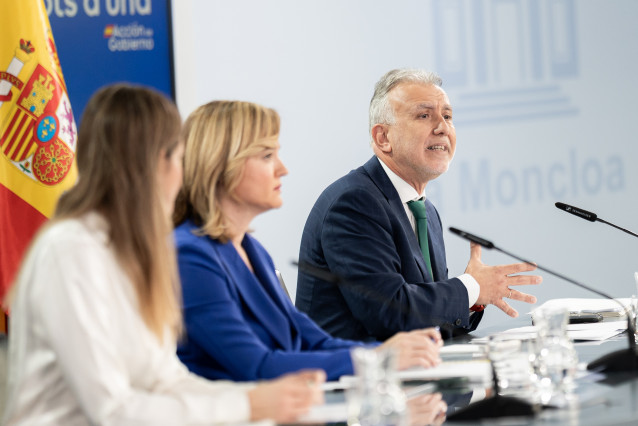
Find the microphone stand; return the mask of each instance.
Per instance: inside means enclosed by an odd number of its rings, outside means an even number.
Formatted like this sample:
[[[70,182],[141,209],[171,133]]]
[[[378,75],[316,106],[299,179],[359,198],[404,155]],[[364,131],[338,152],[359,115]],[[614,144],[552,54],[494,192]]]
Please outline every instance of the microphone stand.
[[[520,261],[537,267],[538,269],[562,279],[570,283],[608,299],[613,300],[620,305],[627,318],[628,348],[615,351],[609,354],[603,356],[589,363],[587,367],[590,370],[595,370],[605,372],[632,372],[635,376],[638,372],[638,355],[636,351],[635,331],[635,327],[632,320],[632,316],[629,312],[630,308],[626,307],[616,299],[605,293],[585,285],[563,275],[495,246],[492,242],[455,228],[451,227],[448,229],[453,233],[463,238],[476,243],[487,249],[493,249]]]
[[[627,310],[628,327],[627,330],[629,341],[629,349],[617,351],[602,357],[592,362],[588,365],[588,369],[597,369],[602,368],[602,371],[607,371],[611,372],[632,370],[636,375],[637,364],[636,359],[635,324],[632,320],[631,316]],[[638,234],[602,219],[592,212],[560,202],[556,202],[555,205],[558,209],[574,215],[591,222],[601,222],[615,228],[635,237],[638,237]],[[611,297],[595,290],[587,288],[588,290],[593,291],[607,298]],[[560,277],[573,283],[574,282],[564,277]]]
[[[599,218],[596,218],[596,221],[601,222],[613,227],[626,233],[635,237],[638,237],[638,234],[635,233],[629,230],[616,225]]]
[[[571,206],[561,202],[556,202],[555,205],[560,210],[570,213],[583,219],[588,221],[593,222],[597,221],[608,225],[624,232],[635,237],[638,237],[638,234],[614,224],[606,221],[598,217],[597,214],[590,212],[586,210]]]

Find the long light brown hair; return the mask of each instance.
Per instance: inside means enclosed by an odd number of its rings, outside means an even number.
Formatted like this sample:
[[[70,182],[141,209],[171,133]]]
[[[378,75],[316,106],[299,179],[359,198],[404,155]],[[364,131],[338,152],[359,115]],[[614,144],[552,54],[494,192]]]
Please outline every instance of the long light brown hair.
[[[231,238],[224,215],[219,206],[220,195],[226,194],[234,198],[234,191],[241,180],[246,160],[265,148],[272,148],[276,146],[280,125],[280,118],[275,110],[254,103],[238,101],[213,101],[198,108],[187,118],[182,131],[182,138],[185,142],[184,169],[184,182],[177,199],[173,218],[176,226],[188,219],[192,219],[202,232],[225,243]]]
[[[181,120],[175,105],[160,93],[147,88],[118,84],[103,88],[93,95],[84,112],[78,135],[77,160],[79,179],[77,184],[60,198],[54,218],[58,219],[78,217],[92,211],[98,211],[108,222],[110,243],[120,264],[129,276],[137,295],[141,316],[148,327],[161,341],[168,327],[176,335],[181,329],[181,313],[178,295],[175,254],[171,239],[171,225],[162,206],[158,177],[160,155],[169,156],[178,145]]]

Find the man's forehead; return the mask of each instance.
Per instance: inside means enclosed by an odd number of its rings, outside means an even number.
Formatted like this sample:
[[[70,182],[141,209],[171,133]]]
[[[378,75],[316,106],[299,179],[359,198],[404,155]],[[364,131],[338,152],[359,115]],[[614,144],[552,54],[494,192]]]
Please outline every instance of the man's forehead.
[[[402,104],[411,109],[422,109],[440,107],[447,109],[452,109],[447,95],[443,89],[433,84],[428,84],[416,82],[406,82],[396,85],[389,93],[389,98],[394,103]]]
[[[415,111],[440,108],[445,110],[449,109],[450,110],[452,109],[451,105],[447,102],[439,102],[431,101],[433,102],[423,101],[425,102],[412,103],[406,105],[412,110],[417,110]]]

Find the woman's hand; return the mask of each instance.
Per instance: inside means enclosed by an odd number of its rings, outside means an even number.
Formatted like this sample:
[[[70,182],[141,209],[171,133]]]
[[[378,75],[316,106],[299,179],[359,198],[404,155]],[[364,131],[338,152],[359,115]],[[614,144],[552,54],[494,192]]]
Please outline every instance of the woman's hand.
[[[297,373],[288,374],[274,380],[259,383],[256,387],[248,392],[251,411],[251,420],[271,419],[278,423],[291,423],[301,415],[307,413],[312,405],[323,403],[323,392],[320,385],[325,382],[326,376],[322,370],[308,370]]]
[[[415,330],[408,332],[401,332],[394,335],[378,348],[380,350],[390,349],[395,351],[398,359],[397,366],[399,370],[418,366],[428,368],[440,364],[439,350],[443,343],[441,336],[438,330],[434,328],[423,329]]]

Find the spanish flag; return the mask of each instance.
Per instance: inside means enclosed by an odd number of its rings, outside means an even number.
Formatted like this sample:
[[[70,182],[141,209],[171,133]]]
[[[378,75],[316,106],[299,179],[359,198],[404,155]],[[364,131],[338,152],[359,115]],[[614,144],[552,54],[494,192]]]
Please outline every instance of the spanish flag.
[[[53,214],[59,195],[74,184],[77,178],[77,171],[74,162],[77,131],[48,18],[43,0],[0,0],[0,128],[0,299],[4,298],[18,268],[23,254],[35,232]]]

